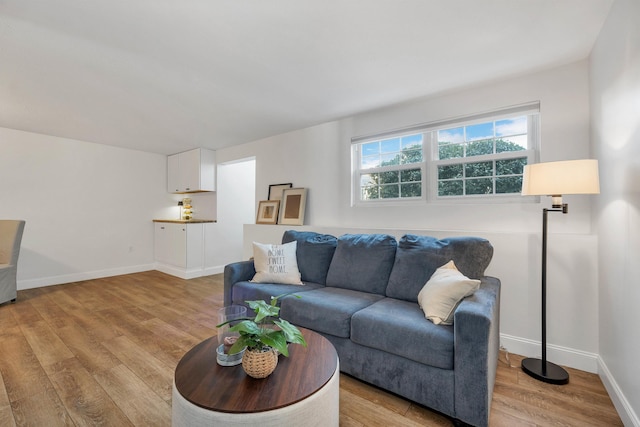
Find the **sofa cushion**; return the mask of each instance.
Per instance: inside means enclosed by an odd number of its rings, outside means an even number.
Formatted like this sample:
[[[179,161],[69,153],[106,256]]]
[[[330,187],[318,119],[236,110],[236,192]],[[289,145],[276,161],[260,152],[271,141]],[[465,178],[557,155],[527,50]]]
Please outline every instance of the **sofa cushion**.
[[[322,287],[321,285],[312,283],[306,283],[302,286],[298,285],[284,284],[256,283],[248,281],[243,281],[233,284],[231,300],[233,304],[245,305],[246,300],[263,300],[270,303],[271,297],[278,296],[289,293],[301,293]]]
[[[284,319],[298,326],[308,328],[323,333],[345,338],[349,338],[351,331],[351,318],[353,314],[383,298],[382,296],[374,294],[339,288],[324,287],[300,294],[301,298],[289,296],[282,299],[280,315]]]
[[[470,279],[462,274],[456,267],[454,261],[451,261],[436,270],[429,280],[418,294],[418,302],[427,319],[431,320],[435,324],[440,324],[449,325],[453,324],[454,311],[462,299],[473,294],[478,288],[480,284],[480,280],[474,279]]]
[[[270,244],[264,244],[253,242],[253,246],[254,264],[256,272],[252,280],[253,282],[264,283],[302,284],[301,275],[298,268],[296,251],[297,245],[296,241],[282,245]]]
[[[325,285],[327,273],[337,245],[337,238],[331,235],[315,233],[315,232],[288,230],[283,235],[282,244],[297,241],[297,261],[302,280],[306,282],[311,282]]]
[[[454,349],[454,331],[453,326],[436,325],[424,319],[424,314],[416,303],[389,298],[385,298],[359,311],[352,316],[351,333],[351,339],[354,343],[384,351],[424,364],[443,369],[453,369]]]
[[[417,302],[418,293],[433,274],[437,268],[452,260],[461,272],[469,278],[478,279],[482,277],[491,260],[493,253],[493,248],[488,240],[475,237],[455,237],[439,240],[433,237],[407,234],[399,240],[395,260],[386,291],[388,297]]]
[[[383,295],[387,286],[390,272],[394,262],[397,245],[397,241],[393,236],[381,234],[346,234],[339,237],[337,247],[327,275],[327,286],[349,289]]]

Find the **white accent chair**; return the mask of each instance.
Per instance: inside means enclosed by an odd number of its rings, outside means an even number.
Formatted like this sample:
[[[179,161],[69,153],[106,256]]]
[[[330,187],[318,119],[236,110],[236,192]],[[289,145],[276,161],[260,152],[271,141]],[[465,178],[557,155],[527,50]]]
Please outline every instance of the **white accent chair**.
[[[0,220],[0,304],[4,303],[8,301],[15,302],[17,297],[17,265],[25,222],[22,220]]]

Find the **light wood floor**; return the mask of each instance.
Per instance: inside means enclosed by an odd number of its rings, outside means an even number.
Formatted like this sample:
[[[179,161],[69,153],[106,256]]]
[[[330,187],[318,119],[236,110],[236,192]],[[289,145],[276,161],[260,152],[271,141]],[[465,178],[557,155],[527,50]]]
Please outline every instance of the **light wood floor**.
[[[185,281],[156,271],[148,272],[29,290],[19,291],[17,303],[0,305],[0,426],[130,426],[169,426],[171,422],[171,391],[174,368],[183,354],[196,344],[215,334],[215,310],[222,305],[222,275]],[[622,424],[598,376],[570,369],[571,383],[565,386],[553,386],[531,379],[518,368],[521,357],[510,355],[508,363],[504,352],[499,364],[491,415],[491,426],[614,426]],[[449,426],[452,422],[442,415],[341,374],[340,395],[340,426]]]

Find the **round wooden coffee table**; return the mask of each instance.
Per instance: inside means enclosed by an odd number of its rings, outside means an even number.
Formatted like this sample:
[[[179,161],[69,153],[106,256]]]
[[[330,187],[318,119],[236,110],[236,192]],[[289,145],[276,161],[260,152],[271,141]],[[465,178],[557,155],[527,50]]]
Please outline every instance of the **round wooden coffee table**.
[[[183,356],[176,368],[173,387],[172,414],[172,426],[183,426],[213,425],[236,426],[300,426],[339,426],[339,362],[335,348],[326,338],[310,330],[300,328],[307,342],[307,347],[295,344],[289,345],[289,357],[279,356],[277,369],[266,379],[255,379],[247,376],[240,365],[228,367],[218,365],[216,359],[217,337],[210,338],[197,345]]]

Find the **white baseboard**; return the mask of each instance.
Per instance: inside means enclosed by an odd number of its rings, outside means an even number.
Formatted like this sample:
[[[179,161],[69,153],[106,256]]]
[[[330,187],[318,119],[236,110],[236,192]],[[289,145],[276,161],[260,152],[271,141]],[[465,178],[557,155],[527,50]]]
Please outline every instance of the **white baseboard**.
[[[45,277],[34,279],[18,280],[17,285],[17,290],[23,290],[62,284],[115,276],[152,270],[155,268],[155,264],[146,264],[142,265],[138,265],[101,270],[68,274],[62,275]]]
[[[159,263],[155,263],[155,269],[164,273],[185,279],[187,280],[199,277],[212,275],[222,273],[224,270],[224,266],[216,266],[204,268],[199,268],[188,270],[181,268],[165,264]]]
[[[597,354],[560,346],[547,344],[547,359],[551,362],[561,365],[593,373],[598,373],[598,356]],[[502,346],[512,353],[528,357],[541,357],[541,342],[504,334],[500,336]]]
[[[640,419],[633,409],[631,405],[622,392],[615,379],[602,359],[598,356],[598,373],[621,419],[625,427],[628,426],[640,427]]]
[[[223,273],[224,269],[224,265],[210,267],[203,269],[186,270],[164,264],[155,263],[100,270],[45,277],[34,279],[18,280],[17,285],[17,290],[24,290],[56,285],[76,282],[141,272],[153,270],[157,270],[180,278],[187,279]]]

